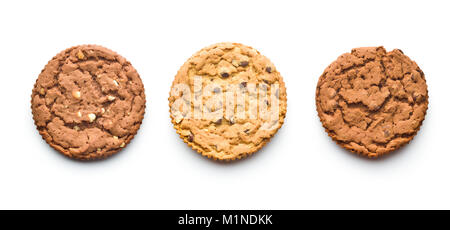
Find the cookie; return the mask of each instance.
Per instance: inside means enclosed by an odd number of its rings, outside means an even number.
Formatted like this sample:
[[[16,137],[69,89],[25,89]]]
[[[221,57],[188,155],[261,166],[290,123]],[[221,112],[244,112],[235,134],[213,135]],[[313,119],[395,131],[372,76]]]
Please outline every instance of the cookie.
[[[175,129],[185,143],[204,156],[217,160],[234,160],[249,156],[263,147],[283,124],[286,112],[286,89],[282,77],[273,64],[267,58],[251,47],[236,43],[219,43],[207,47],[197,52],[182,65],[175,77],[171,90],[169,99],[170,115]]]
[[[425,117],[428,105],[428,92],[424,74],[415,62],[410,59],[398,49],[388,52],[382,47],[370,47],[366,48],[357,48],[348,53],[342,55],[325,69],[318,82],[316,92],[316,103],[317,111],[324,128],[331,138],[341,146],[351,151],[371,158],[387,154],[410,142],[419,130]]]
[[[97,45],[82,45],[67,49],[55,56],[45,67],[39,75],[32,91],[31,107],[34,120],[39,132],[47,143],[56,150],[68,157],[81,160],[90,160],[104,158],[110,156],[124,148],[135,136],[143,120],[145,109],[145,96],[143,84],[137,72],[129,62],[115,52]]]

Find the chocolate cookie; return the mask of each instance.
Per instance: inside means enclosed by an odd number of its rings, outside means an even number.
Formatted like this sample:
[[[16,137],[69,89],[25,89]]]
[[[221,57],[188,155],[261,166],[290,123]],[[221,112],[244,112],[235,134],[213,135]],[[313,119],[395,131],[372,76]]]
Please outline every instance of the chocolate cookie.
[[[357,48],[348,53],[342,55],[334,62],[325,69],[318,82],[316,93],[316,104],[319,117],[329,136],[341,146],[353,152],[370,157],[377,157],[395,150],[410,142],[418,131],[425,117],[428,104],[428,93],[424,74],[415,62],[411,60],[398,49],[388,52],[382,47],[370,47],[368,48]]]
[[[236,43],[219,43],[205,48],[194,54],[179,70],[172,85],[169,101],[172,122],[178,134],[192,148],[208,158],[223,160],[231,160],[243,158],[257,151],[265,145],[283,124],[286,112],[286,90],[282,77],[271,62],[257,51],[251,47]]]
[[[83,45],[70,48],[56,55],[45,67],[40,74],[33,89],[31,105],[34,120],[39,132],[49,145],[68,157],[83,160],[105,158],[119,151],[127,145],[137,132],[143,120],[145,109],[145,100],[144,87],[138,74],[129,62],[111,50],[95,45]]]

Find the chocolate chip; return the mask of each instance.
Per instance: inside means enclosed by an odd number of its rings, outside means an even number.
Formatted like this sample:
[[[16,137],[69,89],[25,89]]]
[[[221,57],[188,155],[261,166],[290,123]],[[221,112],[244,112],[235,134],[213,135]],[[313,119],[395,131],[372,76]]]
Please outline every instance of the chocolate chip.
[[[240,85],[241,88],[243,88],[247,87],[247,82],[241,82]]]
[[[266,67],[265,70],[266,72],[271,73],[272,72],[272,68],[270,67]]]
[[[193,134],[191,134],[188,136],[188,140],[189,142],[193,142],[194,138]]]
[[[247,61],[242,61],[241,63],[240,61],[240,66],[244,67],[248,66],[249,62]]]
[[[218,119],[215,123],[216,125],[220,125],[222,123],[222,119]]]
[[[248,134],[249,130],[250,129],[248,129],[244,130],[245,133]]]
[[[260,84],[260,89],[266,91],[267,91],[268,87],[268,85],[266,84]]]
[[[231,125],[235,124],[234,119],[232,118],[229,119],[229,124]]]
[[[222,74],[221,72],[221,77],[226,78],[230,77],[229,76],[229,73],[225,72],[223,72]]]

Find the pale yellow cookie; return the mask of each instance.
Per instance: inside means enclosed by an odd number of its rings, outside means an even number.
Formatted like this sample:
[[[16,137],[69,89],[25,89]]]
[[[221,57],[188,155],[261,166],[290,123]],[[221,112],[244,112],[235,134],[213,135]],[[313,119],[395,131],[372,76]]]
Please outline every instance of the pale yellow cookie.
[[[283,124],[286,112],[286,90],[285,85],[280,74],[270,60],[251,47],[236,43],[219,43],[207,47],[194,54],[180,69],[175,77],[170,93],[169,102],[172,122],[177,132],[186,143],[204,156],[215,159],[224,160],[240,159],[252,154],[264,146]]]

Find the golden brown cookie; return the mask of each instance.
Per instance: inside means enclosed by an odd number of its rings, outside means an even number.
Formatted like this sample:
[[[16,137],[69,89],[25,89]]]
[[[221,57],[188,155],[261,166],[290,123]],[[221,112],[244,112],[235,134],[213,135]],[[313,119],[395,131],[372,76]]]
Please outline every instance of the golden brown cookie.
[[[418,131],[425,117],[428,104],[428,93],[424,74],[415,62],[411,60],[398,49],[388,52],[382,47],[369,47],[367,48],[357,48],[348,53],[342,55],[325,69],[318,82],[316,92],[316,105],[318,114],[323,125],[329,136],[341,146],[353,152],[370,157],[377,157],[391,152],[410,142]]]
[[[87,160],[105,158],[123,149],[136,134],[143,120],[145,109],[145,98],[144,87],[138,74],[131,64],[122,57],[109,49],[95,45],[83,45],[70,48],[58,54],[47,64],[40,74],[33,88],[31,106],[34,120],[39,132],[49,145],[66,156],[76,159]]]
[[[169,99],[169,104],[172,122],[177,132],[184,141],[195,150],[209,158],[224,160],[231,160],[240,159],[257,151],[265,145],[283,124],[286,112],[286,90],[282,77],[273,64],[267,58],[251,47],[236,43],[219,43],[207,47],[199,51],[186,61],[177,74],[173,83]]]

